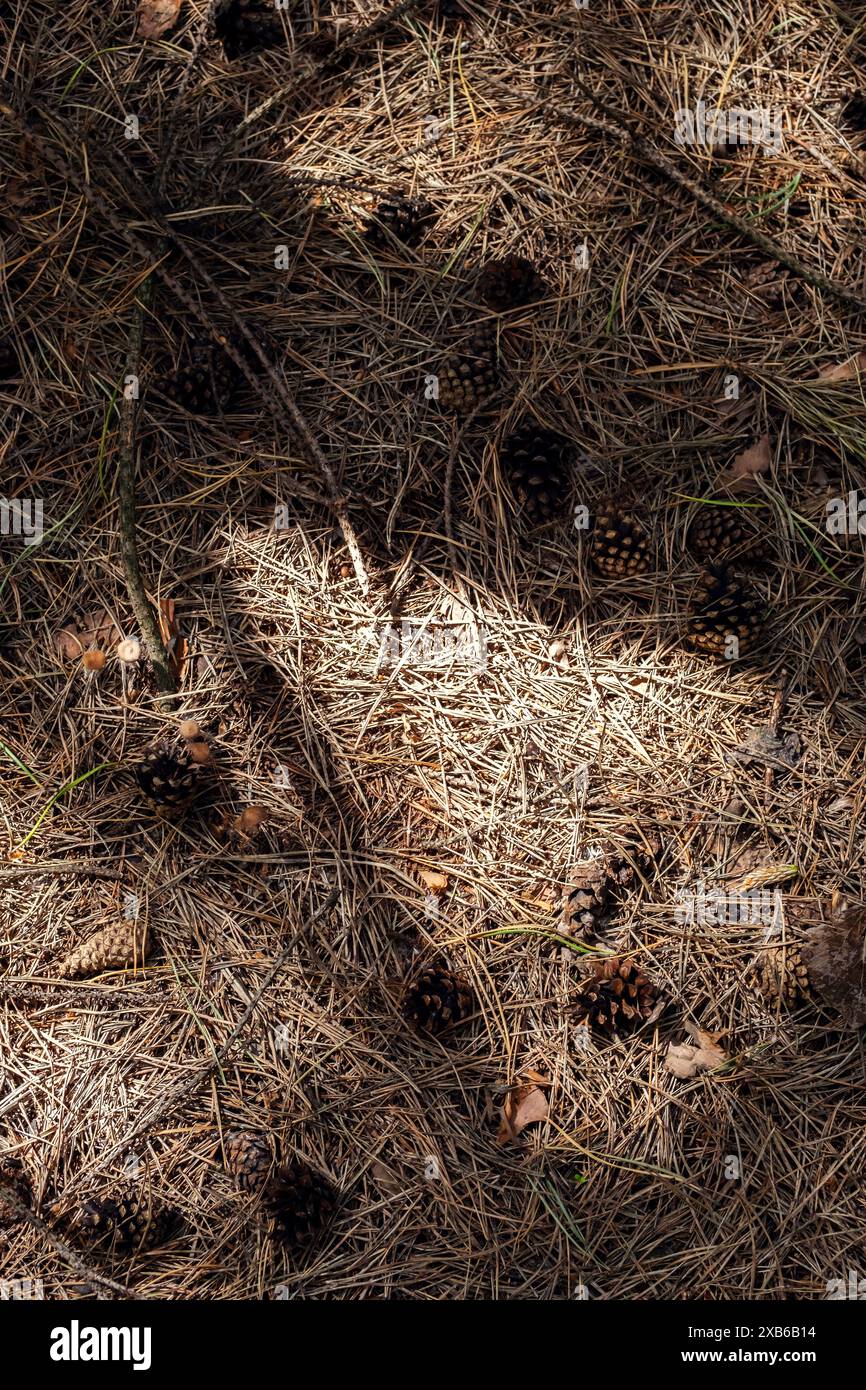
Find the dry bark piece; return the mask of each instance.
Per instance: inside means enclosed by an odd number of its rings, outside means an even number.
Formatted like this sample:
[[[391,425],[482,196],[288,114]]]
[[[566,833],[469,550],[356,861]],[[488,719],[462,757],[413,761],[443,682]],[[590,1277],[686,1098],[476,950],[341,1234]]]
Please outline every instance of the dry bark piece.
[[[866,962],[864,958],[864,937],[866,933],[866,906],[850,906],[840,914],[810,932],[801,947],[801,954],[814,989],[824,1001],[837,1010],[847,1028],[858,1029],[866,1025]]]
[[[62,959],[57,968],[59,978],[75,978],[100,973],[106,970],[142,965],[149,948],[146,925],[135,921],[123,920],[100,931],[75,947]]]
[[[735,457],[732,465],[724,477],[731,480],[737,480],[764,473],[769,470],[771,459],[770,439],[769,434],[765,433],[750,447]]]

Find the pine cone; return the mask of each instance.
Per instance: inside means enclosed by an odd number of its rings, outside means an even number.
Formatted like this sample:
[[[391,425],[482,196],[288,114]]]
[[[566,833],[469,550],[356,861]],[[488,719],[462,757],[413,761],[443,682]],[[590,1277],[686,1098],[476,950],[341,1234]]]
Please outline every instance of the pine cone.
[[[267,1180],[273,1166],[273,1154],[270,1140],[266,1135],[248,1131],[235,1131],[225,1136],[226,1170],[233,1177],[238,1188],[246,1192],[258,1191]]]
[[[499,389],[500,379],[493,341],[488,337],[482,335],[474,337],[462,350],[445,360],[440,369],[438,380],[438,402],[443,409],[459,414],[467,414],[490,398]]]
[[[754,510],[731,506],[723,506],[707,503],[700,508],[689,530],[688,543],[691,550],[702,559],[709,560],[722,556],[748,556],[753,559],[761,558],[766,552],[766,546],[758,530]]]
[[[7,382],[17,377],[20,371],[20,364],[17,352],[11,338],[2,338],[0,342],[0,382]]]
[[[778,1001],[791,1008],[811,997],[811,986],[808,970],[797,945],[773,943],[759,953],[751,978],[755,986],[769,1004],[775,1005]]]
[[[714,655],[725,656],[731,651],[730,638],[736,638],[741,652],[755,645],[762,633],[761,603],[740,579],[727,569],[710,567],[703,573],[696,597],[690,605],[685,639],[696,648]]]
[[[533,523],[547,522],[562,509],[568,487],[571,447],[565,437],[528,421],[505,440],[501,455],[503,468],[516,495],[529,520]]]
[[[290,1163],[280,1166],[264,1187],[263,1202],[271,1221],[271,1238],[290,1249],[297,1250],[310,1243],[317,1233],[324,1227],[336,1208],[337,1192],[328,1178],[300,1159],[293,1159]]]
[[[596,516],[592,534],[591,557],[596,568],[604,577],[613,578],[643,574],[651,569],[651,559],[648,536],[633,514],[612,504],[607,504]]]
[[[635,1031],[652,1012],[657,1000],[657,990],[633,960],[613,957],[596,962],[594,966],[594,976],[583,984],[576,998],[579,1019],[586,1019],[589,1024],[608,1034],[629,1033]]]
[[[197,789],[200,767],[192,758],[187,748],[177,756],[167,744],[161,744],[149,748],[135,771],[135,776],[141,790],[153,806],[160,811],[179,810],[189,803]]]
[[[10,1155],[0,1155],[0,1181],[11,1187],[22,1203],[29,1208],[32,1204],[32,1192],[30,1182],[23,1165],[19,1159]],[[22,1219],[20,1215],[0,1191],[0,1230],[13,1225]]]
[[[175,1233],[181,1222],[179,1214],[173,1209],[154,1202],[151,1197],[132,1188],[127,1188],[113,1198],[92,1198],[85,1201],[78,1211],[75,1224],[82,1237],[95,1242],[111,1244],[125,1253],[148,1250],[164,1243]]]
[[[125,920],[115,923],[74,947],[57,965],[58,978],[74,978],[101,973],[106,970],[142,965],[149,948],[146,925],[132,920]]]
[[[284,45],[286,41],[285,31],[271,4],[264,0],[224,0],[222,8],[215,18],[215,32],[218,39],[222,42],[225,54],[229,61],[253,52],[268,50]]]
[[[363,233],[365,240],[372,246],[381,248],[387,245],[390,236],[407,246],[414,247],[420,243],[436,215],[432,204],[425,199],[411,198],[399,193],[379,197],[372,213],[364,222]]]
[[[442,965],[435,964],[420,972],[408,985],[404,993],[402,1008],[405,1020],[418,1029],[434,1034],[442,1033],[461,1024],[472,1011],[474,1005],[471,989],[463,979]]]
[[[486,305],[498,312],[505,312],[542,299],[548,294],[548,287],[538,274],[532,262],[526,258],[515,254],[510,254],[503,258],[488,262],[482,267],[477,284],[479,296]]]
[[[157,382],[157,390],[193,414],[215,414],[226,409],[237,383],[239,374],[235,365],[212,339],[200,336],[190,343],[190,362]]]
[[[587,939],[594,939],[599,933],[602,921],[610,902],[610,880],[609,865],[603,856],[577,865],[571,870],[570,883],[563,898],[560,926],[561,934]]]

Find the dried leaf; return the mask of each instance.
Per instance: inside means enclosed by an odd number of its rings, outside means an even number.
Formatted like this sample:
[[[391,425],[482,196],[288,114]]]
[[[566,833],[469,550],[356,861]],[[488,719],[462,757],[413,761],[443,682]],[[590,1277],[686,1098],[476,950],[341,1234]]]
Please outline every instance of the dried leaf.
[[[864,936],[866,932],[866,907],[854,906],[809,932],[801,947],[801,953],[814,988],[824,1000],[839,1012],[846,1027],[856,1029],[866,1026],[866,962],[864,958]]]
[[[861,351],[843,362],[832,367],[823,369],[819,374],[818,381],[846,381],[858,378],[866,369],[866,351]]]
[[[745,478],[768,471],[771,461],[771,455],[769,434],[764,434],[756,443],[742,453],[736,456],[731,467],[725,475],[725,479],[732,481]]]
[[[187,654],[187,644],[180,632],[176,619],[176,605],[174,599],[169,598],[160,600],[158,616],[161,638],[168,654],[170,664],[178,683],[182,684],[186,674]]]
[[[448,886],[449,881],[447,875],[434,871],[419,867],[418,874],[424,886],[429,893],[436,895],[443,893]]]
[[[528,1125],[545,1121],[549,1114],[549,1103],[544,1091],[551,1086],[550,1080],[530,1069],[517,1085],[508,1090],[502,1110],[500,1126],[497,1135],[497,1144],[502,1145],[515,1141]]]
[[[716,1044],[720,1034],[711,1034],[692,1025],[686,1024],[687,1030],[694,1039],[693,1043],[685,1043],[680,1045],[670,1044],[665,1060],[666,1069],[681,1079],[691,1079],[700,1071],[710,1070],[723,1064],[727,1059],[727,1054]]]
[[[181,0],[139,0],[138,19],[138,36],[147,39],[154,39],[160,37],[171,29],[177,20],[181,7]]]
[[[113,619],[105,609],[99,609],[83,617],[79,624],[70,624],[56,632],[53,639],[58,653],[64,660],[78,660],[84,652],[96,648],[106,648],[121,635]]]

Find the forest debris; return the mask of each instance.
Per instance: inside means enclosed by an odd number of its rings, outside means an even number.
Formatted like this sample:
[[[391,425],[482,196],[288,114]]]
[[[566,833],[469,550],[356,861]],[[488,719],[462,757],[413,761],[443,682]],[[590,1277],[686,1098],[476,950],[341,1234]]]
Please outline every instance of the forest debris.
[[[854,905],[809,932],[800,947],[813,987],[825,1001],[838,1011],[847,1029],[858,1029],[866,1025],[866,962],[864,958],[864,936],[866,932],[866,908]]]
[[[448,886],[449,880],[446,874],[436,871],[418,867],[417,872],[425,888],[429,894],[438,895],[444,892]]]
[[[856,379],[866,370],[866,351],[861,351],[842,362],[831,367],[822,369],[819,373],[817,380],[827,382],[838,382]]]
[[[749,478],[755,475],[765,473],[770,468],[771,458],[770,439],[769,434],[765,433],[750,447],[735,457],[734,461],[730,468],[723,476],[724,480],[731,481]]]
[[[794,731],[790,731],[781,737],[769,727],[751,729],[745,740],[728,755],[731,761],[737,761],[746,767],[753,762],[762,762],[771,766],[793,767],[801,756],[801,745],[799,735]]]
[[[516,1084],[507,1092],[501,1114],[501,1120],[496,1142],[501,1146],[515,1141],[528,1125],[545,1121],[549,1114],[549,1102],[544,1092],[553,1084],[549,1079],[532,1069],[527,1069]]]
[[[101,608],[93,611],[81,618],[79,622],[67,625],[55,632],[53,640],[57,651],[63,660],[79,660],[86,651],[105,648],[118,631],[114,619],[105,609]]]
[[[139,0],[137,33],[139,37],[146,39],[156,39],[169,31],[177,21],[181,8],[182,0]]]
[[[687,1023],[686,1028],[694,1040],[693,1043],[669,1044],[665,1062],[666,1069],[681,1079],[691,1079],[699,1072],[714,1069],[727,1061],[727,1054],[717,1044],[722,1034],[707,1032]]]

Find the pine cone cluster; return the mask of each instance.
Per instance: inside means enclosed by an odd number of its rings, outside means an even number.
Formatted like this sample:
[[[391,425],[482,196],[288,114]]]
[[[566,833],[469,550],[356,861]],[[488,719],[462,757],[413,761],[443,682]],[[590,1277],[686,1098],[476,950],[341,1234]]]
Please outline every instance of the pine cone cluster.
[[[633,960],[610,957],[595,963],[593,976],[583,983],[576,999],[579,1019],[586,1021],[601,1032],[609,1034],[627,1034],[636,1030],[651,1014],[659,997],[654,985]]]
[[[483,303],[497,312],[506,312],[540,300],[548,293],[548,288],[529,259],[515,254],[511,254],[501,259],[488,262],[483,266],[478,279],[478,293]]]
[[[591,551],[592,562],[599,573],[608,578],[630,577],[648,572],[652,566],[649,538],[645,530],[632,513],[611,503],[604,506],[596,516],[592,534]]]
[[[768,1004],[775,1005],[779,1003],[792,1008],[811,997],[811,984],[808,969],[797,946],[792,943],[774,943],[761,951],[755,963],[752,975],[753,983]]]
[[[422,198],[412,198],[399,193],[392,193],[379,198],[371,214],[365,221],[363,232],[366,241],[372,246],[379,248],[386,246],[390,237],[407,246],[414,247],[420,243],[435,218],[435,210],[430,202]]]
[[[271,1142],[266,1135],[250,1131],[233,1131],[225,1137],[226,1169],[242,1192],[254,1192],[263,1187],[271,1172],[274,1162]]]
[[[438,403],[445,410],[461,415],[468,414],[489,399],[499,389],[500,377],[493,340],[482,335],[473,338],[464,348],[448,357],[440,367],[438,377]]]
[[[145,959],[149,948],[146,925],[134,920],[123,920],[112,924],[76,946],[61,960],[57,967],[58,978],[78,978],[101,973],[107,970],[141,966]]]
[[[762,608],[758,599],[739,577],[726,568],[710,567],[702,574],[698,591],[689,608],[686,633],[686,638],[693,647],[713,655],[725,657],[738,651],[732,647],[731,639],[736,638],[739,653],[749,649],[758,643],[762,630]]]
[[[177,754],[166,744],[157,744],[148,749],[135,771],[135,776],[140,789],[154,809],[162,813],[170,813],[180,811],[190,803],[196,793],[201,767],[193,759],[187,747]]]
[[[507,437],[502,447],[501,458],[504,472],[524,512],[532,525],[547,522],[561,512],[569,486],[569,465],[573,452],[567,440],[556,433],[532,422],[527,422]]]
[[[334,1213],[337,1203],[337,1193],[332,1183],[320,1172],[298,1158],[280,1166],[264,1186],[263,1203],[269,1218],[271,1238],[291,1250],[298,1250],[309,1244]]]
[[[153,1201],[150,1196],[130,1186],[113,1197],[87,1199],[81,1206],[75,1218],[75,1226],[82,1238],[96,1243],[109,1244],[124,1253],[149,1250],[165,1243],[178,1229],[182,1218],[174,1209]]]
[[[438,1035],[456,1027],[470,1015],[474,1006],[472,992],[466,981],[443,965],[435,964],[424,969],[410,981],[404,993],[402,1004],[403,1015],[410,1024],[418,1030]]]

